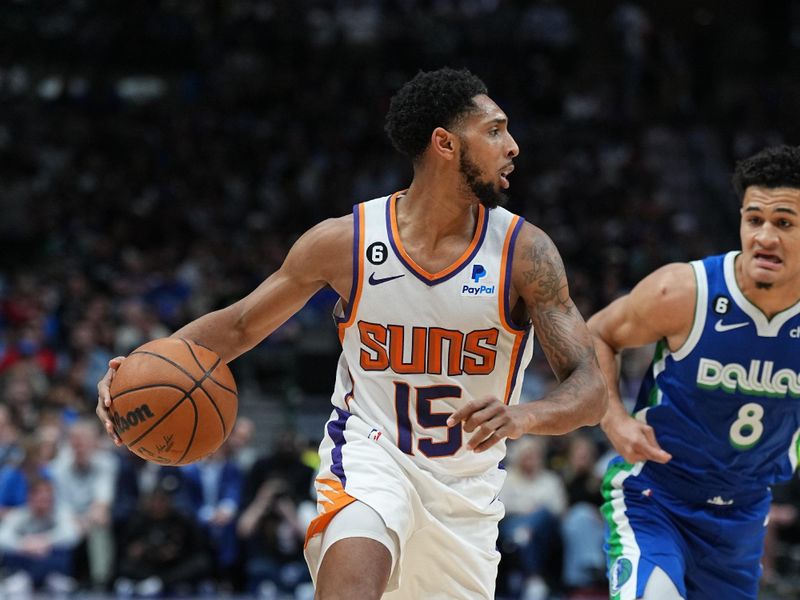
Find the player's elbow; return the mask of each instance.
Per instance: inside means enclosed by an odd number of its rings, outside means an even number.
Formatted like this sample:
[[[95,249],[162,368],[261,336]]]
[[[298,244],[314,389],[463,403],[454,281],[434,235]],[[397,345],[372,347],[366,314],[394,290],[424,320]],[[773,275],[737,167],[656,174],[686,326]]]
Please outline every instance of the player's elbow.
[[[606,383],[602,372],[598,366],[594,365],[590,377],[590,383],[588,386],[587,403],[585,415],[587,420],[586,425],[594,426],[598,424],[605,414],[608,406],[608,393]]]

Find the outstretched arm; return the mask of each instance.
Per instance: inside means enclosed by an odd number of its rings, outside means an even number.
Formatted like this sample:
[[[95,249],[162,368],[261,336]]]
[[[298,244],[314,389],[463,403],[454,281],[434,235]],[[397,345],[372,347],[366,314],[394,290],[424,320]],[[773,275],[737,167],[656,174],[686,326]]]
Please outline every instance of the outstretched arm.
[[[324,221],[303,234],[291,248],[282,266],[248,295],[228,307],[203,315],[175,332],[172,336],[190,339],[215,351],[225,362],[229,362],[256,345],[302,308],[311,297],[325,285],[331,285],[344,299],[349,296],[352,274],[353,219],[349,216]],[[114,433],[108,409],[111,404],[109,389],[114,373],[121,363],[123,357],[118,357],[109,362],[109,369],[98,385],[98,401],[96,412],[112,439],[119,445],[119,439]]]
[[[608,386],[608,409],[600,425],[616,449],[630,464],[648,459],[665,464],[672,456],[660,447],[650,426],[629,416],[622,402],[619,387],[619,374],[618,355],[624,348],[637,347],[664,339],[673,351],[684,343],[690,331],[694,314],[696,285],[691,266],[686,263],[674,263],[658,269],[644,279],[628,294],[616,300],[589,319],[588,326],[593,336],[597,355]]]
[[[597,424],[607,408],[605,385],[594,351],[591,337],[584,321],[569,295],[568,284],[562,260],[554,244],[544,232],[532,225],[525,223],[517,239],[513,262],[511,306],[521,299],[533,323],[535,333],[552,369],[559,380],[559,385],[546,396],[536,402],[510,407],[493,398],[472,401],[453,415],[448,424],[463,420],[465,432],[475,432],[466,446],[483,451],[505,437],[516,438],[525,433],[556,435],[566,433],[584,425]]]

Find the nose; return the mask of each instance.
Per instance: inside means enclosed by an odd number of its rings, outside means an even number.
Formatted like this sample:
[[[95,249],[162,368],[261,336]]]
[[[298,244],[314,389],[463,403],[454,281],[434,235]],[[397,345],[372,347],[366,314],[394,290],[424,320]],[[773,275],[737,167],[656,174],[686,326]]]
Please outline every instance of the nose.
[[[507,152],[507,157],[512,159],[519,155],[519,147],[511,134],[509,132],[508,136],[509,140],[509,146]]]
[[[769,248],[773,247],[779,243],[778,229],[768,222],[766,222],[758,230],[755,237],[756,241],[764,248]]]

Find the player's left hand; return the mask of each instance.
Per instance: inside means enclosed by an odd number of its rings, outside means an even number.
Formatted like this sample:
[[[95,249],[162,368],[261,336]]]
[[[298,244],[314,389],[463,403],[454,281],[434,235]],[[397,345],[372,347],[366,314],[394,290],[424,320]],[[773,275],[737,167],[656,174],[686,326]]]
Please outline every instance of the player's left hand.
[[[453,413],[447,420],[448,428],[462,422],[464,432],[473,433],[466,445],[467,449],[482,452],[505,438],[515,439],[521,436],[524,432],[523,424],[516,414],[517,407],[508,406],[493,396],[481,399],[472,400]]]

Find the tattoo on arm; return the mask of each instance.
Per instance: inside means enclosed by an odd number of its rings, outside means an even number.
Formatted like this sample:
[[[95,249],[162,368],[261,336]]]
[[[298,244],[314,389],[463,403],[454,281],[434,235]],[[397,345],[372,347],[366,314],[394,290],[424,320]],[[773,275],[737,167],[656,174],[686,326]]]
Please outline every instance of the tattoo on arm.
[[[553,243],[545,236],[537,236],[524,258],[529,264],[523,273],[526,285],[529,289],[527,305],[536,327],[536,333],[547,356],[552,369],[560,380],[572,373],[578,365],[592,359],[593,355],[591,341],[588,335],[580,335],[575,327],[583,320],[569,295],[566,275],[563,263]]]
[[[563,304],[568,302],[566,274],[561,260],[552,242],[546,238],[537,238],[532,244],[528,253],[524,259],[530,262],[530,266],[523,274],[527,285],[536,285],[538,294],[542,302],[551,302],[555,300]]]

